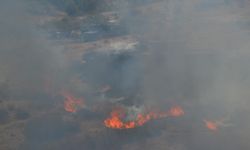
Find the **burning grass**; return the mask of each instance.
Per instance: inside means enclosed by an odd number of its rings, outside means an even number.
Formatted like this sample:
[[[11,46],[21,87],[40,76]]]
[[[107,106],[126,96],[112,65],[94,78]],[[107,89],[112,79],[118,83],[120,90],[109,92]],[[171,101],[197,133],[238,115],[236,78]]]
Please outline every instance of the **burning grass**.
[[[65,99],[64,104],[64,109],[69,112],[74,113],[81,108],[85,107],[84,100],[83,98],[77,98],[70,93],[66,91],[63,91],[62,94],[63,95]]]
[[[153,119],[157,119],[169,117],[178,117],[184,115],[184,113],[183,109],[179,106],[173,106],[169,111],[163,112],[159,112],[149,111],[144,113],[140,113],[136,114],[133,120],[127,121],[123,121],[126,117],[126,113],[124,109],[120,108],[117,108],[113,110],[110,114],[110,117],[104,120],[104,123],[106,127],[116,129],[125,129],[136,128],[136,127],[144,125],[144,124]]]

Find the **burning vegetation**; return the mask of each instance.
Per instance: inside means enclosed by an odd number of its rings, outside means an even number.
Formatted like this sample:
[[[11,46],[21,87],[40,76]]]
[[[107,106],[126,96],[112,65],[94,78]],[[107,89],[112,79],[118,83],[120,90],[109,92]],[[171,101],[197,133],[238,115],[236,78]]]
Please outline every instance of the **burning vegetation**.
[[[218,120],[208,120],[204,119],[203,122],[204,120],[205,125],[207,128],[208,129],[212,131],[218,131],[220,127],[221,128],[224,127],[228,127],[232,126],[232,124],[227,122],[228,120],[227,116],[226,118],[225,118]]]
[[[218,129],[218,123],[217,123],[213,121],[204,120],[204,122],[207,128],[212,131],[217,131]]]
[[[238,3],[231,0],[96,0],[46,0],[42,2],[38,0],[6,0],[0,3],[1,20],[0,37],[0,150],[7,150],[108,150],[153,150],[195,150],[206,149],[221,150],[250,149],[249,142],[250,137],[249,130],[250,122],[247,118],[250,113],[249,104],[250,76],[249,42],[248,35],[245,28],[241,30],[249,21],[236,21],[249,16],[240,11],[231,11],[230,3]],[[26,9],[26,3],[35,7]],[[246,4],[246,0],[239,0],[241,4]]]
[[[128,129],[133,128],[144,125],[147,122],[153,119],[157,119],[169,117],[178,117],[184,115],[184,113],[183,109],[179,106],[174,106],[176,107],[172,107],[169,111],[165,112],[156,112],[152,111],[141,113],[135,114],[135,116],[133,119],[133,120],[128,121],[124,121],[124,118],[126,118],[128,114],[126,114],[125,110],[121,108],[117,108],[113,110],[110,114],[110,117],[104,120],[104,123],[106,127],[116,129]]]
[[[64,97],[65,98],[64,103],[64,109],[68,112],[74,113],[81,108],[84,108],[85,107],[84,100],[83,98],[77,98],[75,97],[70,93],[66,91],[63,91],[62,94]]]

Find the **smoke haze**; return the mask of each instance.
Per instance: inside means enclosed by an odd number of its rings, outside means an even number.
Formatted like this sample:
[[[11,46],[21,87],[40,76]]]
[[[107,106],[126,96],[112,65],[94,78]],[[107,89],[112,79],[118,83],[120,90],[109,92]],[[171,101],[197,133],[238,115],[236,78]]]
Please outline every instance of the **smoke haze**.
[[[116,66],[97,65],[104,62],[98,62],[92,66],[97,73],[93,74],[89,72],[91,79],[105,83],[102,78],[110,75],[98,73],[108,71],[115,74],[110,77],[110,81],[119,81],[121,93],[132,92],[138,88],[145,105],[152,105],[162,108],[168,108],[178,103],[183,106],[187,116],[181,123],[186,123],[190,130],[180,134],[184,137],[173,146],[172,150],[198,150],[203,149],[224,150],[249,149],[250,129],[250,120],[248,116],[250,112],[250,53],[249,49],[250,44],[248,8],[250,4],[247,0],[238,1],[226,0],[165,0],[141,8],[133,7],[133,2],[122,2],[115,5],[119,10],[119,15],[124,21],[124,25],[130,34],[138,39],[139,43],[143,45],[143,55],[135,56],[126,63],[119,73],[119,77],[115,78]],[[62,49],[53,46],[43,33],[37,29],[28,12],[29,5],[28,1],[6,0],[0,4],[0,82],[8,82],[10,90],[15,95],[40,92],[44,87],[47,77],[55,78],[58,89],[66,85],[65,77],[72,69],[67,68],[66,61],[62,54]],[[205,133],[201,128],[204,124],[203,119],[220,120],[225,121],[218,133]],[[87,148],[100,149],[109,149],[106,143],[113,143],[104,137],[99,139],[104,146],[95,146],[94,137],[89,140],[87,136],[84,140],[84,145],[92,145]],[[140,144],[150,143],[149,140],[138,144],[134,143],[134,149],[140,149]],[[157,147],[144,146],[143,150],[157,149]],[[140,86],[133,86],[136,81],[140,79]],[[65,130],[63,126],[58,132]],[[140,65],[135,65],[138,59]],[[158,141],[163,141],[167,139],[162,138]],[[110,140],[117,140],[113,136]],[[137,75],[135,70],[140,70]]]
[[[145,60],[145,65],[146,71],[143,84],[145,99],[151,104],[162,105],[174,99],[175,103],[186,104],[191,102],[195,105],[191,113],[196,119],[207,118],[224,118],[233,126],[224,129],[231,133],[217,136],[213,141],[209,137],[202,135],[198,129],[193,131],[191,138],[195,141],[190,141],[192,146],[186,149],[236,149],[239,147],[250,147],[246,142],[250,135],[248,128],[250,121],[244,114],[249,114],[249,92],[250,71],[248,67],[249,63],[249,35],[244,24],[247,4],[244,8],[237,7],[239,3],[248,3],[243,1],[238,3],[231,1],[191,0],[187,1],[177,0],[172,1],[170,0],[160,4],[157,9],[145,16],[146,23],[139,27],[146,36],[142,38],[150,39],[146,42],[152,41],[149,47],[152,52]],[[245,130],[244,137],[240,135],[238,128]]]
[[[60,54],[45,38],[45,34],[37,30],[37,29],[34,23],[31,19],[31,16],[28,12],[29,5],[28,1],[16,1],[14,0],[6,1],[5,0],[1,2],[0,11],[1,25],[0,31],[1,35],[0,36],[0,71],[1,75],[0,79],[4,82],[8,82],[10,90],[15,94],[19,93],[19,94],[33,91],[34,93],[39,92],[43,88],[46,76],[52,76],[54,72],[59,67],[59,63]]]

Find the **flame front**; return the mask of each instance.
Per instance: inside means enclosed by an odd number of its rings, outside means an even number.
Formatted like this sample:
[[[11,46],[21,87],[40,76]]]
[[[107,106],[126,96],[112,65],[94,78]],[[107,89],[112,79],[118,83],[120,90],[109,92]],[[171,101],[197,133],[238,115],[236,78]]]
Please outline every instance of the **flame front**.
[[[171,116],[172,117],[176,117],[184,115],[184,113],[183,109],[179,106],[174,106],[176,107],[172,107],[169,111],[165,112],[160,112],[162,113],[156,112],[151,112],[144,114],[138,114],[135,120],[133,121],[129,121],[125,122],[121,119],[124,118],[124,110],[118,109],[113,110],[110,115],[110,117],[105,120],[104,121],[105,126],[109,128],[120,129],[126,129],[135,128],[135,127],[144,125],[147,122],[153,119],[156,119],[163,118]]]
[[[204,120],[204,122],[207,128],[212,131],[217,131],[218,129],[218,124],[217,123],[212,121]]]
[[[218,128],[225,127],[229,127],[233,125],[234,124],[232,124],[228,122],[225,122],[229,120],[228,119],[230,118],[226,117],[224,118],[223,118],[219,120],[212,120],[214,121],[204,119],[203,122],[204,120],[205,125],[208,129],[212,131],[216,131],[220,129]]]
[[[111,112],[111,117],[105,120],[104,122],[107,127],[112,128],[122,129],[127,128],[132,128],[136,127],[136,123],[133,121],[125,122],[124,123],[121,119],[123,115],[123,114],[121,110],[117,110],[117,109]]]
[[[181,116],[185,114],[184,113],[183,109],[179,106],[175,106],[171,108],[169,112],[169,115],[175,117]]]
[[[65,98],[64,105],[64,109],[68,112],[74,113],[75,112],[79,109],[77,108],[81,108],[85,106],[84,104],[84,100],[82,98],[78,98],[74,97],[71,93],[64,91],[63,90],[62,94]]]

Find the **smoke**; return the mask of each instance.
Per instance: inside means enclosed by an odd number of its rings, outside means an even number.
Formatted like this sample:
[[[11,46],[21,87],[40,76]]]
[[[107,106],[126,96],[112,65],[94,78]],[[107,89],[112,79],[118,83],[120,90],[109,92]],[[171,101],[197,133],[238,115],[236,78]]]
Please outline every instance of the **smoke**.
[[[0,18],[1,22],[0,29],[0,74],[1,74],[0,79],[1,82],[7,82],[8,86],[13,93],[11,94],[22,94],[42,92],[44,91],[44,85],[46,77],[54,75],[56,69],[58,70],[60,59],[61,56],[59,50],[52,46],[45,38],[45,34],[38,31],[31,16],[28,12],[29,5],[29,1],[27,1],[5,0],[1,2],[0,11]]]
[[[249,127],[250,123],[248,118],[250,104],[248,100],[250,96],[250,68],[249,41],[247,13],[248,5],[246,0],[239,1],[223,0],[168,0],[158,1],[142,7],[135,7],[131,1],[115,3],[118,13],[127,29],[130,35],[138,39],[141,51],[126,52],[121,54],[115,54],[90,52],[85,55],[87,63],[79,65],[72,69],[66,68],[65,61],[60,49],[48,41],[45,34],[38,30],[28,11],[29,0],[4,0],[0,6],[0,87],[7,84],[13,95],[21,95],[29,93],[36,94],[43,91],[45,82],[53,80],[58,88],[63,87],[69,82],[65,77],[69,75],[69,71],[75,71],[83,74],[81,80],[86,80],[94,85],[94,91],[110,82],[112,91],[109,98],[115,98],[118,104],[128,100],[127,105],[132,105],[127,112],[132,116],[127,116],[126,120],[133,120],[137,113],[143,112],[144,106],[135,106],[137,97],[143,99],[142,103],[146,106],[156,106],[166,110],[176,103],[184,108],[186,117],[179,122],[171,119],[156,123],[155,127],[161,127],[163,133],[152,134],[158,136],[141,142],[137,138],[143,139],[141,135],[126,132],[118,134],[114,131],[111,135],[101,131],[101,135],[98,140],[99,129],[102,130],[101,123],[91,122],[81,129],[88,136],[82,138],[79,134],[72,139],[81,137],[82,139],[71,144],[78,143],[75,149],[79,149],[79,145],[85,148],[103,149],[114,143],[113,147],[118,148],[131,149],[131,145],[137,149],[141,149],[142,144],[144,149],[166,149],[165,144],[174,150],[197,150],[202,149],[225,150],[246,149],[250,148],[248,141],[250,137]],[[30,142],[32,146],[39,142],[39,134],[44,139],[66,132],[68,126],[75,132],[82,132],[72,124],[63,126],[61,114],[44,121],[47,126],[39,122],[35,124],[35,129],[26,128],[31,140],[36,135],[38,139],[35,143]],[[217,133],[211,132],[206,128],[204,120],[222,121]],[[177,128],[188,129],[179,133],[180,137],[170,134],[171,129],[167,130],[164,123],[169,122]],[[78,88],[78,92],[88,93],[90,95],[86,101],[90,100],[96,92],[89,93]],[[66,137],[61,148],[65,149],[64,145],[70,146]],[[61,121],[62,126],[57,130],[57,119]],[[96,127],[97,131],[88,131],[88,128]],[[43,127],[37,136],[37,128]],[[150,135],[153,129],[149,129]],[[118,139],[125,139],[123,142]],[[123,147],[124,143],[128,144]],[[129,142],[133,140],[137,142]],[[26,142],[29,143],[29,138]]]
[[[241,106],[240,102],[246,101],[248,94],[244,92],[249,88],[248,82],[249,78],[249,69],[247,69],[248,61],[248,47],[249,35],[239,25],[243,18],[240,15],[241,11],[237,7],[233,7],[228,1],[219,1],[193,0],[187,1],[178,0],[176,1],[167,1],[160,3],[154,9],[139,16],[140,17],[144,16],[145,23],[138,28],[138,26],[130,26],[139,32],[143,32],[145,36],[141,37],[141,40],[146,43],[150,53],[145,59],[145,72],[144,87],[146,98],[150,100],[154,103],[157,103],[157,100],[162,101],[171,98],[185,97],[195,99],[199,102],[205,105],[219,105],[225,109],[232,111],[232,107]],[[133,25],[140,22],[136,21]]]
[[[242,25],[246,18],[244,17],[248,6],[246,1],[237,2],[220,0],[169,0],[157,4],[153,7],[148,9],[145,13],[138,14],[138,18],[131,19],[132,24],[130,29],[142,35],[139,39],[147,44],[149,55],[144,57],[145,71],[143,85],[143,93],[145,97],[146,103],[163,107],[175,103],[180,104],[189,109],[191,102],[193,110],[188,110],[189,115],[195,117],[194,122],[202,124],[202,118],[218,119],[222,118],[226,118],[233,126],[223,129],[228,134],[222,133],[216,137],[211,137],[202,134],[199,128],[192,130],[190,145],[186,149],[210,149],[205,147],[212,144],[211,149],[235,149],[239,146],[245,148],[250,147],[245,141],[250,135],[248,127],[250,122],[244,114],[249,113],[249,92],[250,71],[248,66],[250,61],[249,50],[249,36],[247,27]],[[241,8],[237,5],[243,3],[247,6]],[[239,138],[235,141],[233,137]],[[242,131],[246,134],[241,135]],[[226,141],[230,143],[225,144]],[[137,19],[144,18],[142,20]]]
[[[249,96],[250,81],[249,58],[249,38],[247,23],[248,1],[212,0],[166,0],[156,2],[151,5],[145,5],[142,7],[135,7],[133,2],[123,2],[116,6],[120,9],[119,15],[124,21],[129,33],[137,38],[143,49],[143,55],[136,53],[136,58],[143,62],[143,69],[138,73],[134,79],[142,80],[141,90],[143,102],[146,105],[159,107],[165,109],[175,104],[182,105],[187,112],[185,121],[181,122],[183,126],[174,125],[179,127],[188,126],[190,132],[183,132],[182,135],[186,142],[177,143],[182,146],[172,149],[231,149],[242,148],[246,149],[250,147],[246,140],[250,137],[249,127],[250,121],[246,116],[250,111],[248,98]],[[217,135],[210,134],[204,123],[205,119],[219,121],[223,120],[220,127]],[[126,71],[122,72],[123,77],[116,81],[122,80],[123,84],[118,84],[123,86],[125,81],[131,81],[131,78],[126,78],[130,70],[129,65]],[[138,97],[133,97],[133,100]]]

